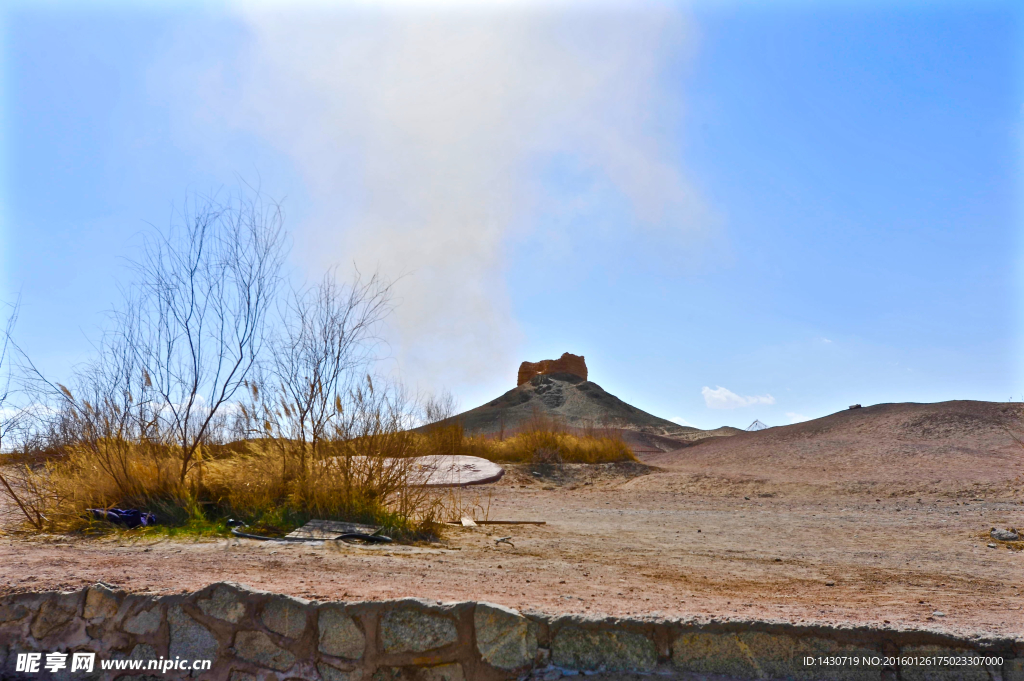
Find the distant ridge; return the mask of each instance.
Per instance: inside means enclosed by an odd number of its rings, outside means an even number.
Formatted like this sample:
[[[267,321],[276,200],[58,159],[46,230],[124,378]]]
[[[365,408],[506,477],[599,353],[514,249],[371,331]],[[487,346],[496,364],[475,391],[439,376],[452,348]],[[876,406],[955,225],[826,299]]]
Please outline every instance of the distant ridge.
[[[707,438],[684,450],[686,455],[655,454],[644,461],[654,466],[667,463],[697,475],[712,469],[725,480],[731,476],[748,480],[772,480],[793,492],[805,485],[829,485],[840,491],[875,489],[880,494],[892,493],[917,498],[927,494],[953,493],[972,496],[1003,495],[1019,496],[1021,447],[1015,437],[1024,432],[1024,411],[1020,404],[959,400],[935,403],[883,403],[851,410],[847,409],[817,419],[772,427],[760,432],[741,432],[729,438]]]

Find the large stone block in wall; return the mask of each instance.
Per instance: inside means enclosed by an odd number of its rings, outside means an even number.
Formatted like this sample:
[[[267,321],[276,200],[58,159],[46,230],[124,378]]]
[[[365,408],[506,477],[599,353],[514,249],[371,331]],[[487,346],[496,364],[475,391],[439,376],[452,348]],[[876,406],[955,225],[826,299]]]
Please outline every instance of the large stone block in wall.
[[[585,670],[594,670],[602,667],[611,671],[652,671],[657,664],[657,652],[654,642],[646,636],[632,632],[616,630],[591,630],[574,627],[564,627],[557,632],[552,643],[551,657],[554,664],[563,667]]]
[[[307,612],[306,607],[309,602],[285,596],[275,596],[266,602],[261,613],[261,620],[268,629],[283,636],[293,639],[301,638],[306,628]]]
[[[840,644],[831,640],[816,638],[798,639],[790,636],[753,631],[741,632],[686,632],[677,637],[672,648],[672,665],[683,671],[726,675],[741,679],[782,678],[809,680],[821,678],[823,669],[803,664],[804,656],[819,657],[852,656],[865,657],[880,655],[879,651]],[[877,681],[881,672],[879,668],[847,665],[827,668],[828,678],[837,681]]]
[[[1005,660],[1002,672],[1003,676],[1003,681],[1024,681],[1024,658],[1015,658]]]
[[[14,602],[4,602],[0,604],[0,624],[12,623],[21,621],[29,615],[31,611],[25,604]]]
[[[283,671],[293,667],[296,659],[293,653],[276,645],[268,635],[261,631],[241,631],[236,634],[233,649],[236,656],[251,663],[276,670]]]
[[[538,645],[535,624],[514,610],[502,606],[479,602],[474,608],[474,625],[477,648],[484,661],[499,669],[514,669],[531,664],[536,656]]]
[[[363,678],[363,673],[361,669],[347,670],[342,670],[324,663],[319,663],[316,667],[324,681],[361,681]]]
[[[125,632],[137,635],[146,635],[154,633],[159,629],[161,622],[161,608],[158,606],[147,610],[143,610],[126,619],[122,627]]]
[[[376,669],[370,681],[467,681],[461,663],[451,663],[429,667],[383,667]]]
[[[793,669],[786,674],[799,681],[817,680],[821,677],[821,668],[813,669],[803,664],[804,657],[822,658],[831,657],[856,657],[860,659],[884,656],[882,649],[847,644],[824,638],[802,636],[797,638],[790,667],[790,661],[782,661],[767,664],[768,668],[781,675],[783,669]],[[883,667],[857,666],[846,665],[842,668],[829,670],[830,677],[840,681],[878,681]]]
[[[422,669],[417,676],[417,681],[465,681],[465,675],[461,664],[457,663],[451,663],[449,664],[439,665]]]
[[[458,637],[455,624],[450,618],[410,608],[399,608],[387,611],[380,624],[380,632],[384,653],[421,652],[437,649],[456,642]]]
[[[318,614],[319,650],[324,653],[337,657],[356,660],[362,658],[365,646],[365,638],[362,630],[342,606],[335,606],[330,605],[321,607]]]
[[[565,373],[576,375],[586,380],[588,375],[584,357],[565,352],[558,360],[543,360],[536,363],[525,361],[521,364],[518,373],[517,386],[521,386],[537,375],[542,374]]]
[[[245,614],[246,607],[239,594],[234,590],[224,585],[218,584],[207,597],[196,600],[197,604],[204,614],[211,617],[233,623],[239,622]]]
[[[901,670],[901,678],[905,681],[988,681],[994,677],[984,665],[976,665],[922,666],[902,665]],[[932,645],[904,647],[900,649],[900,656],[907,658],[925,658],[944,657],[961,659],[967,657],[983,657],[984,655],[975,651],[959,648],[952,648]]]
[[[174,605],[168,609],[167,617],[170,631],[169,657],[180,657],[184,659],[216,659],[218,652],[218,642],[211,632],[186,613],[180,605]]]
[[[83,614],[83,618],[88,620],[113,617],[117,612],[120,605],[120,594],[102,585],[98,584],[87,590]]]
[[[62,594],[43,602],[31,626],[31,633],[34,638],[39,639],[60,633],[70,624],[77,614],[82,593]]]

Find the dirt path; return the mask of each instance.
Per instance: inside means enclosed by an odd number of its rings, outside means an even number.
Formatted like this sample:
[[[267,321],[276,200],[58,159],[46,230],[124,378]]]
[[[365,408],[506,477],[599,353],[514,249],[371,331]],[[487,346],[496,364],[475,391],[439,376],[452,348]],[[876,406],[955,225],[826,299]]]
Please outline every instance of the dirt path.
[[[907,495],[884,486],[814,485],[788,478],[754,479],[740,475],[715,477],[694,469],[693,457],[662,455],[655,470],[636,465],[605,468],[548,470],[534,476],[529,468],[513,470],[498,484],[468,493],[464,501],[488,506],[490,519],[542,519],[545,526],[454,528],[439,546],[368,548],[332,544],[298,545],[241,540],[132,542],[112,540],[44,540],[0,539],[0,592],[73,588],[101,580],[134,591],[167,592],[197,589],[215,581],[237,581],[258,588],[318,599],[361,600],[414,596],[439,600],[486,600],[522,609],[619,615],[657,614],[671,617],[757,618],[820,623],[871,623],[883,626],[1024,636],[1024,551],[1002,544],[990,549],[987,531],[991,526],[1024,526],[1024,507],[1006,490],[989,489],[983,501],[963,490]],[[494,543],[500,536],[511,536],[515,546]]]

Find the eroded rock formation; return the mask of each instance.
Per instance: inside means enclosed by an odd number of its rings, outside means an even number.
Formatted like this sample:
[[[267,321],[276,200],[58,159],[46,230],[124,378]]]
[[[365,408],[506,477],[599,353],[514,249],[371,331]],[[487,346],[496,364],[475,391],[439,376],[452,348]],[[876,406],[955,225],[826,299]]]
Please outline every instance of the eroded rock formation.
[[[539,374],[567,373],[579,376],[585,380],[587,379],[587,369],[583,355],[579,356],[568,353],[564,353],[558,360],[545,360],[535,363],[524,361],[519,368],[517,386],[521,386],[535,376]]]

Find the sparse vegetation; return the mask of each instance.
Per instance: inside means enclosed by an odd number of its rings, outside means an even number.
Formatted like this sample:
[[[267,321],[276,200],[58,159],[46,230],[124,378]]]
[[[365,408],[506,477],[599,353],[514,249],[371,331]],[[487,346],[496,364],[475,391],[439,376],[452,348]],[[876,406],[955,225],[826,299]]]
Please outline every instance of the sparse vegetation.
[[[476,456],[497,462],[516,463],[544,462],[557,463],[605,463],[636,460],[635,456],[616,431],[596,428],[581,429],[568,427],[540,414],[534,414],[533,418],[522,428],[510,434],[503,432],[500,437],[466,436],[459,422],[448,421],[428,429],[420,438],[419,449],[434,454],[456,454]]]
[[[413,537],[434,531],[435,520],[457,518],[466,502],[460,493],[436,493],[409,483],[411,456],[462,453],[502,462],[531,462],[538,458],[587,463],[633,460],[629,447],[609,433],[568,430],[538,417],[525,430],[495,439],[466,436],[454,417],[456,400],[445,391],[416,408],[399,384],[372,376],[377,325],[391,308],[391,284],[375,275],[344,286],[330,272],[319,283],[281,294],[284,235],[280,208],[255,196],[243,195],[224,202],[206,199],[189,203],[179,226],[149,238],[95,359],[64,384],[49,380],[20,352],[20,408],[11,409],[12,312],[0,348],[0,368],[5,378],[0,396],[0,493],[8,499],[6,524],[35,532],[110,531],[110,525],[93,520],[89,509],[134,508],[156,513],[161,526],[137,531],[207,536],[228,533],[226,519],[235,518],[264,533],[283,534],[313,518],[349,520],[384,526],[395,535]],[[417,422],[438,424],[417,433],[409,429]]]
[[[17,420],[4,411],[0,491],[11,503],[4,505],[19,527],[38,532],[83,530],[93,526],[88,508],[139,508],[155,513],[163,524],[214,534],[229,515],[266,530],[284,532],[314,516],[369,522],[409,535],[432,526],[432,500],[406,482],[413,439],[407,432],[412,412],[399,386],[371,378],[375,326],[390,308],[390,285],[376,276],[342,286],[331,273],[317,285],[292,291],[287,302],[279,295],[284,239],[280,207],[244,193],[225,202],[205,198],[190,204],[177,227],[150,237],[100,346],[97,359],[64,384],[49,380],[25,358]],[[9,368],[10,326],[0,357]]]
[[[523,463],[535,462],[544,463],[605,463],[636,460],[631,450],[619,437],[578,434],[556,430],[526,431],[501,440],[481,437],[466,439],[463,452],[498,462]]]

